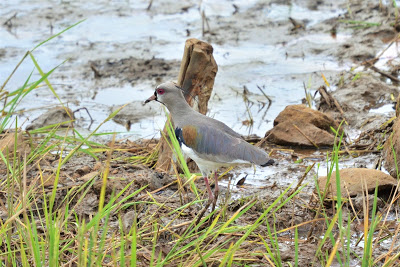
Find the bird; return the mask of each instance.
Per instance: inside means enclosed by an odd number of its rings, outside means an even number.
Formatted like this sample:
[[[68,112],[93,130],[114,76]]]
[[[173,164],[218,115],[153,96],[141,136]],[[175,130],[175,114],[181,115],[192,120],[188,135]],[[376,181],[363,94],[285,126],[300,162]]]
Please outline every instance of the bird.
[[[174,82],[165,82],[157,86],[152,96],[145,100],[144,104],[148,103],[152,101],[156,101],[166,106],[170,113],[175,129],[175,135],[184,154],[195,162],[201,173],[205,183],[208,194],[208,202],[203,212],[213,203],[212,210],[214,212],[217,201],[219,192],[217,171],[221,167],[227,167],[242,164],[255,164],[264,167],[274,164],[274,160],[270,158],[266,152],[260,148],[252,145],[245,141],[241,135],[222,122],[202,114],[193,109],[187,102],[184,96],[185,91]],[[214,189],[214,194],[212,194],[208,178],[214,173],[215,184]]]

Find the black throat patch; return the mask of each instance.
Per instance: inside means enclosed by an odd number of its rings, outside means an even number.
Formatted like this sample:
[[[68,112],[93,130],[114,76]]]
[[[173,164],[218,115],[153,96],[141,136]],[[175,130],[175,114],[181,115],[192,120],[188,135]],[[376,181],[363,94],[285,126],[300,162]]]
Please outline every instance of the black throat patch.
[[[179,143],[180,147],[182,147],[182,143],[185,144],[183,137],[183,134],[182,129],[177,127],[176,129],[175,127],[175,135]]]

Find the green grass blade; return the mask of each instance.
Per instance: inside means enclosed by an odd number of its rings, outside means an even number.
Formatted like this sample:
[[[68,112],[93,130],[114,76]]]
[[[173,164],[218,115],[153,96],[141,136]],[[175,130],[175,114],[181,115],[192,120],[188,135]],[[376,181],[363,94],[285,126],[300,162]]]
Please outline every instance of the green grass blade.
[[[68,27],[60,32],[41,42],[32,49],[31,52],[32,52],[44,44],[55,38],[60,35],[72,28],[78,25],[86,20],[87,19],[82,19],[84,20],[79,21],[76,23]]]

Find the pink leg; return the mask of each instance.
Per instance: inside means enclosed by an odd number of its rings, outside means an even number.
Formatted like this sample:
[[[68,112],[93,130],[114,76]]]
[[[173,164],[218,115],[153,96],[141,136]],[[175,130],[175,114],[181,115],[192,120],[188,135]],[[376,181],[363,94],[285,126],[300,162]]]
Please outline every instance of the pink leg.
[[[196,221],[196,225],[199,224],[199,223],[207,210],[215,198],[214,197],[211,191],[211,190],[208,179],[207,177],[204,177],[204,179],[208,194],[208,199],[207,203],[199,213],[198,217]]]
[[[214,211],[216,206],[217,201],[219,192],[218,181],[218,176],[216,171],[214,174],[215,178],[214,176],[215,182],[214,195],[213,202],[212,211]]]
[[[204,181],[208,192],[209,198],[209,200],[212,200],[214,198],[212,193],[211,190],[208,179],[207,177],[204,177]]]

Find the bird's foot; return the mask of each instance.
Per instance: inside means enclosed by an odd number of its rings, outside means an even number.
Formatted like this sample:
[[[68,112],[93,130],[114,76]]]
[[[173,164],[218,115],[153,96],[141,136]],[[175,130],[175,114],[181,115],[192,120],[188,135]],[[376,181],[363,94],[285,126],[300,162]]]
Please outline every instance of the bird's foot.
[[[218,198],[219,192],[218,180],[218,176],[216,172],[215,174],[215,182],[214,193],[212,209],[211,211],[213,212],[215,209]],[[212,221],[212,216],[211,219]]]
[[[214,200],[215,198],[212,193],[211,190],[208,179],[207,177],[204,177],[204,179],[206,187],[208,194],[208,199],[207,203],[199,213],[199,214],[196,221],[196,225],[200,222],[205,213],[208,209],[210,207],[211,203],[214,203]]]

